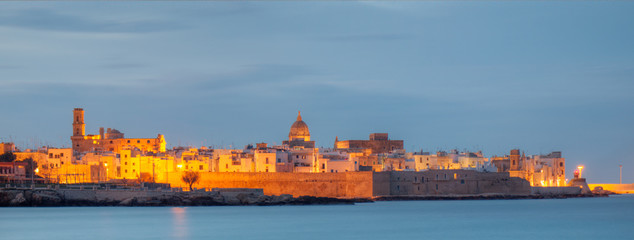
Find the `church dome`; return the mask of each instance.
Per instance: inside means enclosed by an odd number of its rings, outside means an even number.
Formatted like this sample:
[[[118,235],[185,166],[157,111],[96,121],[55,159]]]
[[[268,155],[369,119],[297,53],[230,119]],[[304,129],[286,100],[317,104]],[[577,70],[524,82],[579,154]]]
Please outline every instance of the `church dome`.
[[[299,138],[303,138],[306,142],[310,140],[310,134],[309,129],[307,125],[303,120],[302,122],[301,114],[302,113],[298,112],[297,120],[293,123],[290,129],[289,135],[289,139],[291,140]]]

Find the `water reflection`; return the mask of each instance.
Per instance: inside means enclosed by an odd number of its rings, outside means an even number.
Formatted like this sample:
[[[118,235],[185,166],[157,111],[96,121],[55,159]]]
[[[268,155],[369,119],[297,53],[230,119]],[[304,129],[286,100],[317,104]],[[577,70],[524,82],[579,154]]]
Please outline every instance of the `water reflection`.
[[[173,226],[172,230],[172,234],[171,234],[173,239],[187,239],[188,235],[188,227],[187,223],[186,214],[187,208],[181,207],[173,207],[175,208],[171,208],[172,220],[172,226]]]

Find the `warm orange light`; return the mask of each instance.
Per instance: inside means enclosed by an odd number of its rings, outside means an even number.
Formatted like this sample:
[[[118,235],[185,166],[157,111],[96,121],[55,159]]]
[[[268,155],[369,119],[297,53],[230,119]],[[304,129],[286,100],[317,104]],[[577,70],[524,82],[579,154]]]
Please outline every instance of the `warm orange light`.
[[[106,163],[104,163],[104,166],[107,167],[109,165]]]
[[[178,168],[182,168],[182,165],[178,164],[180,165],[177,165]]]
[[[583,165],[580,165],[577,167],[579,172],[578,171],[579,175],[579,178],[582,178],[582,171],[584,167]]]
[[[39,173],[39,168],[36,168],[35,171],[35,173]]]

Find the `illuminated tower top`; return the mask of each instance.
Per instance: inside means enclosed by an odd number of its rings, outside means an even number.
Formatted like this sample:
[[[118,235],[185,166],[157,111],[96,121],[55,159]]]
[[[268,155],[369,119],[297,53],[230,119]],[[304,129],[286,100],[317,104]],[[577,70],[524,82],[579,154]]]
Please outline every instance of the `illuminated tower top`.
[[[301,116],[301,112],[298,112],[297,120],[293,123],[290,129],[289,136],[289,140],[291,141],[295,139],[302,139],[305,141],[310,141],[310,134],[309,129],[306,123],[303,121]]]
[[[84,136],[85,134],[84,114],[84,110],[81,108],[75,108],[73,111],[73,136]]]

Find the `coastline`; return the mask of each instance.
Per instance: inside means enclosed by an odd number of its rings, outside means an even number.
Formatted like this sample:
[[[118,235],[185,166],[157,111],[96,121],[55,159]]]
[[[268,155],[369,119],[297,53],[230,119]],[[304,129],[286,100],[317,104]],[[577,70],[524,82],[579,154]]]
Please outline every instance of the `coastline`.
[[[223,189],[211,191],[174,192],[170,191],[152,191],[110,190],[106,191],[96,190],[63,190],[41,189],[14,189],[0,189],[0,207],[65,207],[88,206],[123,206],[127,207],[146,206],[268,206],[291,205],[332,205],[339,204],[352,205],[356,203],[363,203],[379,201],[426,201],[459,200],[505,200],[528,199],[557,199],[595,197],[608,197],[608,194],[556,194],[540,195],[536,194],[524,195],[502,194],[456,195],[416,196],[377,196],[369,198],[337,198],[306,196],[294,197],[288,194],[276,195],[265,195],[258,189]]]

